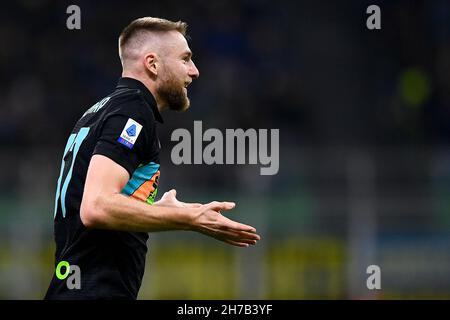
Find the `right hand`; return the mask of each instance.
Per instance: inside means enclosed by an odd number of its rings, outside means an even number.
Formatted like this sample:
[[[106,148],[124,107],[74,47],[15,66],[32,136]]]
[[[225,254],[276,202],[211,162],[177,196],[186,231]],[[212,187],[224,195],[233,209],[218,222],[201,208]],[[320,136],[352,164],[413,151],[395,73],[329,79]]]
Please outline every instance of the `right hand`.
[[[194,230],[229,244],[241,247],[247,247],[250,245],[255,245],[260,238],[254,227],[231,220],[221,214],[221,210],[232,210],[236,205],[232,202],[221,202],[213,201],[213,202],[206,204],[194,209],[195,211],[194,217],[192,223]]]

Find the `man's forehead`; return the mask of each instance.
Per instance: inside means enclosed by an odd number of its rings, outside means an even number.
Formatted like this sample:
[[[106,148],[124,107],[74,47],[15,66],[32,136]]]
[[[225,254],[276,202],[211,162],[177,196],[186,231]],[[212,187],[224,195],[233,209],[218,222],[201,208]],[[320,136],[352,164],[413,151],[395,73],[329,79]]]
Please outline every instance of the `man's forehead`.
[[[171,31],[166,33],[166,37],[164,37],[163,41],[162,46],[167,48],[167,49],[175,51],[174,53],[179,54],[188,53],[192,54],[192,53],[189,47],[186,39],[180,32],[176,31]]]

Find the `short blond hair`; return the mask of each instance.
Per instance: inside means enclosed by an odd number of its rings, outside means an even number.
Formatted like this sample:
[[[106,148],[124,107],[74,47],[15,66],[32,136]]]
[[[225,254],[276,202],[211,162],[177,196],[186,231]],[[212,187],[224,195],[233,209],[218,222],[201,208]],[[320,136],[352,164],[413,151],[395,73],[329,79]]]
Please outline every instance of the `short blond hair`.
[[[177,31],[186,37],[187,23],[182,21],[172,21],[161,18],[149,17],[143,17],[132,21],[129,25],[124,28],[119,37],[119,55],[122,60],[122,55],[126,47],[134,38],[139,36],[146,32],[156,32],[154,33],[162,32]]]

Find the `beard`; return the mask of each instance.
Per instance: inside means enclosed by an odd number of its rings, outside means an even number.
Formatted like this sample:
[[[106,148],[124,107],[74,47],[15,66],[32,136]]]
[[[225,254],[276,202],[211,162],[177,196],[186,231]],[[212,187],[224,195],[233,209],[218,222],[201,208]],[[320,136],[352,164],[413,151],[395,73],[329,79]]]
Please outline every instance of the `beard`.
[[[180,82],[171,71],[170,68],[165,67],[165,69],[167,76],[159,87],[157,93],[161,99],[165,102],[170,109],[176,111],[184,111],[188,109],[190,105],[190,101],[187,96],[187,92],[185,89],[184,83]]]

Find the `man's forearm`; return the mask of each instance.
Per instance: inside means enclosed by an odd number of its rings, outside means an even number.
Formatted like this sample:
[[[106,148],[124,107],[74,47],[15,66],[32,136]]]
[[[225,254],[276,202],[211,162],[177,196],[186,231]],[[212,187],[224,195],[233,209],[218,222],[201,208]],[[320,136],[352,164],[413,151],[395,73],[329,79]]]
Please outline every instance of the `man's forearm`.
[[[90,208],[84,208],[82,203],[81,214],[83,223],[88,227],[126,231],[143,232],[174,230],[189,230],[191,227],[193,209],[185,208],[151,205],[120,194],[115,194],[109,197],[99,196]]]
[[[148,232],[172,230],[190,230],[199,232],[224,242],[241,247],[247,247],[255,244],[260,238],[253,227],[231,220],[221,214],[222,210],[226,211],[234,208],[235,204],[231,202],[222,202],[214,201],[204,205],[183,203],[176,200],[174,191],[165,196],[155,205],[150,205],[119,193],[114,193],[107,197],[99,194],[93,195],[94,191],[86,193],[88,199],[83,199],[81,206],[80,215],[83,223],[87,228],[92,228],[140,232]],[[190,204],[192,207],[183,207]]]

